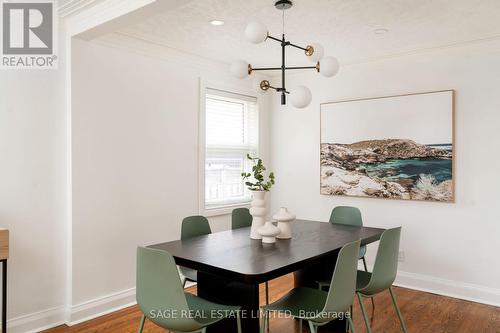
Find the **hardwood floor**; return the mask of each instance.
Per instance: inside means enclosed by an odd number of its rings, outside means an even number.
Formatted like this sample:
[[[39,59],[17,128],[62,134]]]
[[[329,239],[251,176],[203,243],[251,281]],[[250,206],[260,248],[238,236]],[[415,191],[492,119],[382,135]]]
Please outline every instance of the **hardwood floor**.
[[[395,288],[398,302],[409,332],[422,333],[460,333],[500,333],[500,308],[403,288]],[[141,314],[137,305],[72,327],[60,326],[43,332],[46,333],[109,333],[136,333]],[[372,319],[372,332],[402,332],[388,292],[375,296],[375,309],[373,313],[370,300],[365,300],[365,306]],[[270,298],[271,302],[278,299],[293,287],[293,275],[288,275],[269,282]],[[271,333],[285,333],[298,332],[298,325],[293,319],[272,318],[270,324]],[[357,301],[355,300],[354,317],[356,332],[366,332]],[[147,320],[144,333],[157,333],[166,331]],[[263,284],[260,291],[262,303],[265,299]],[[187,290],[196,294],[196,287]],[[326,329],[320,329],[320,333],[328,333]],[[305,327],[304,332],[309,332]]]

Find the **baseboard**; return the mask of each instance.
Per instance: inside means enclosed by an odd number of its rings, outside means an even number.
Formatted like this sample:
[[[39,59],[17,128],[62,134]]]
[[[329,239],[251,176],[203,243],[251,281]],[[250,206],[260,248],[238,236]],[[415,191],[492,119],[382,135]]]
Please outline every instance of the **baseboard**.
[[[439,278],[413,273],[399,271],[394,285],[403,287],[441,295],[486,304],[496,306],[500,306],[500,289],[491,288],[468,283]]]
[[[70,319],[65,323],[70,326],[105,315],[136,304],[135,287],[115,293],[79,304],[71,307]],[[197,285],[196,283],[188,281],[186,284],[186,288]]]
[[[8,320],[7,325],[9,333],[34,333],[57,326],[64,324],[65,320],[65,309],[62,305],[61,307],[56,307],[41,311],[26,315],[21,316],[14,318]]]
[[[500,289],[491,288],[483,286],[440,278],[419,274],[402,271],[398,271],[394,285],[397,286],[450,297],[495,306],[500,306]],[[364,270],[363,266],[359,264],[357,269]],[[368,270],[372,271],[372,266],[368,264]]]
[[[105,315],[122,309],[136,304],[135,288],[131,288],[119,292],[88,301],[72,306],[71,307],[70,314],[66,324],[70,326]]]

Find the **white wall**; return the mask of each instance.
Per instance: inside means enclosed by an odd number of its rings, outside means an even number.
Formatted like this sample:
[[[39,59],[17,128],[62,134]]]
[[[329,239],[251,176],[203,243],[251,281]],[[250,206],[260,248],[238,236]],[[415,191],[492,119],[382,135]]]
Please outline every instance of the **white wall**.
[[[98,300],[113,301],[121,297],[120,304],[134,300],[133,289],[135,285],[135,252],[138,245],[169,241],[179,238],[182,217],[198,213],[198,148],[199,77],[209,80],[224,81],[226,85],[234,82],[227,77],[228,66],[198,59],[189,65],[189,59],[182,63],[167,54],[161,59],[74,39],[72,50],[72,123],[73,221],[72,322],[94,314],[86,309]],[[229,227],[229,217],[211,218],[212,227],[215,232]],[[262,133],[263,147],[267,147],[265,126]],[[234,85],[249,87],[249,82],[236,81]],[[263,121],[267,118],[265,107],[262,111]]]
[[[362,209],[365,225],[377,227],[403,226],[401,249],[405,252],[405,261],[400,263],[399,284],[500,305],[500,269],[495,258],[500,251],[500,216],[498,191],[500,184],[498,176],[500,129],[500,40],[492,41],[343,67],[336,78],[326,79],[314,73],[291,75],[288,85],[304,84],[310,87],[313,94],[313,102],[305,111],[274,105],[271,124],[271,149],[272,165],[277,177],[277,186],[272,192],[273,211],[282,206],[290,207],[301,218],[327,221],[332,208],[337,205],[353,205]],[[456,89],[456,142],[456,204],[451,204],[330,196],[319,195],[319,132],[320,102],[430,91],[444,89]],[[376,247],[370,246],[368,258],[372,264]]]
[[[66,166],[65,61],[63,34],[59,39],[59,70],[0,70],[0,226],[10,229],[10,257],[8,263],[8,311],[9,327],[11,332],[24,331],[28,322],[34,321],[34,326],[41,327],[62,320],[61,312],[65,299],[65,254],[66,172]]]

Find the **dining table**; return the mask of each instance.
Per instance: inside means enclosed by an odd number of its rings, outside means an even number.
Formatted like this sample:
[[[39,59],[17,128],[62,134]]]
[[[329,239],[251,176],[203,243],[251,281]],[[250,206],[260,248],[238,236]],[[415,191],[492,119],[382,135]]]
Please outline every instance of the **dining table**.
[[[148,247],[167,251],[175,258],[176,264],[197,270],[197,295],[213,302],[241,306],[242,333],[258,333],[261,314],[259,304],[259,284],[290,273],[294,273],[294,285],[318,288],[316,281],[332,278],[337,256],[341,248],[348,243],[360,240],[362,246],[379,240],[384,230],[380,228],[351,226],[299,219],[291,222],[292,232],[292,239],[277,239],[275,243],[265,244],[260,240],[251,239],[249,227],[213,233],[188,239],[171,241],[152,245]],[[236,332],[235,319],[225,319],[207,328],[207,332]]]

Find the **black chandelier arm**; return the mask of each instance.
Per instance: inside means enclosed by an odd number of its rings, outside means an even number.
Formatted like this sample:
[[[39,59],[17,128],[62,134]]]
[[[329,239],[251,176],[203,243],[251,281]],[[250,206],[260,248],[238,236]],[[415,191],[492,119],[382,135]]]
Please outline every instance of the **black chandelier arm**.
[[[289,70],[304,69],[317,69],[317,66],[299,66],[297,67],[285,67],[285,70]],[[252,68],[251,71],[261,71],[278,70],[282,70],[282,68],[280,67],[271,67],[267,68]]]
[[[283,68],[279,67],[271,67],[267,68],[252,68],[252,71],[260,71],[275,70],[280,70]]]
[[[277,38],[270,35],[267,35],[267,39],[269,39],[277,41],[281,43],[282,43],[282,39]]]
[[[271,86],[272,85],[267,84],[266,86],[265,84],[265,89],[261,87],[261,89],[265,90],[270,89],[272,89],[278,92],[285,93],[285,94],[289,94],[291,93],[284,88]]]
[[[307,51],[308,49],[304,47],[299,46],[290,42],[291,41],[285,41],[284,38],[281,39],[274,37],[270,35],[268,35],[267,38],[278,42],[285,45],[286,46],[291,46],[300,49],[304,51]]]
[[[298,70],[303,69],[316,69],[319,67],[315,66],[300,66],[296,67],[286,67],[286,70],[295,70],[300,69]]]
[[[270,89],[272,89],[278,92],[280,92],[288,94],[291,93],[284,88],[276,87],[269,85],[267,85],[265,90]]]
[[[287,42],[288,44],[289,45],[302,50],[305,51],[307,51],[307,48],[302,47],[289,42]]]

